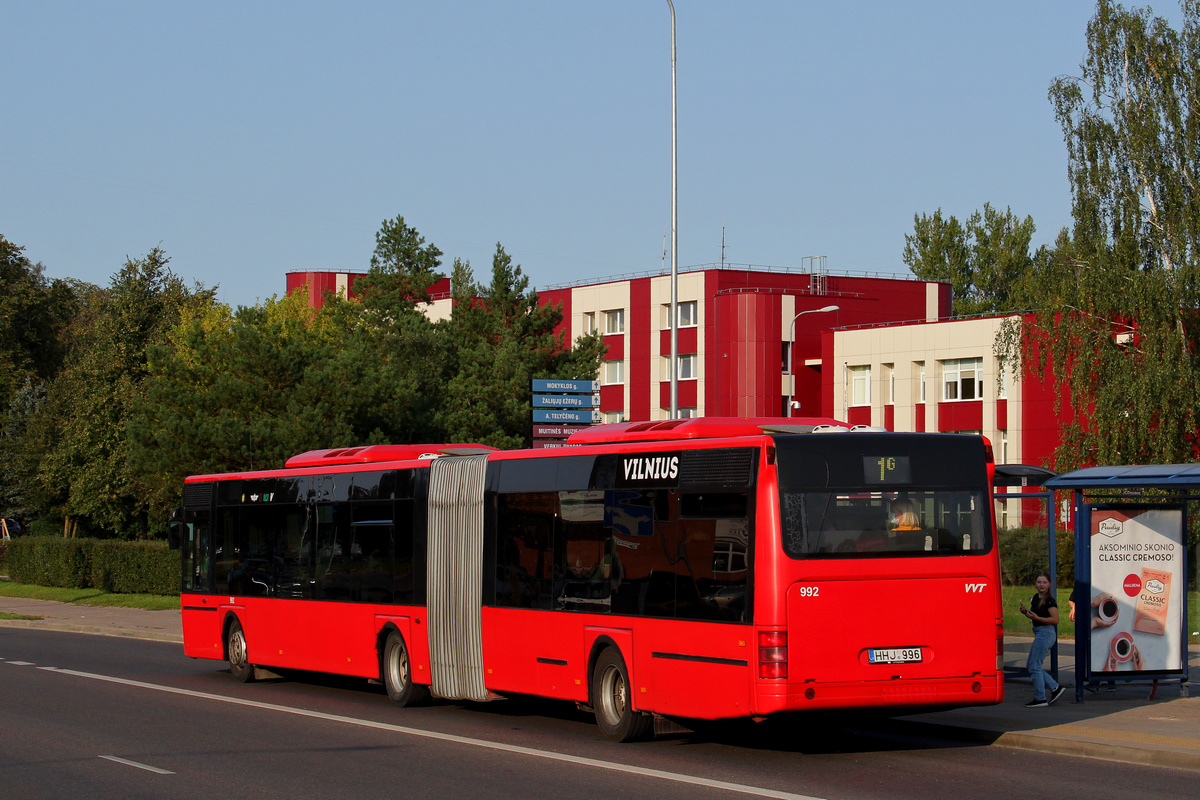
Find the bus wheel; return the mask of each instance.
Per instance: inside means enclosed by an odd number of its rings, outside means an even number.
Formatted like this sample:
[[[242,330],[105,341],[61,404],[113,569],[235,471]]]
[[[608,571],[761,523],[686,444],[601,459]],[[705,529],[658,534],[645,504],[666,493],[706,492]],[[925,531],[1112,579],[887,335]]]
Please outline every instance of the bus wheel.
[[[394,703],[401,707],[419,705],[427,701],[430,695],[428,687],[413,682],[410,656],[402,635],[397,630],[392,630],[387,637],[382,656],[382,677],[389,696]]]
[[[240,622],[236,618],[230,623],[226,636],[226,647],[231,672],[234,678],[241,682],[245,683],[254,681],[255,671],[254,666],[249,663],[246,638]]]
[[[609,647],[600,654],[593,669],[591,693],[598,726],[605,737],[620,742],[636,741],[653,735],[653,716],[632,710],[631,689],[626,666],[620,652],[614,647]]]

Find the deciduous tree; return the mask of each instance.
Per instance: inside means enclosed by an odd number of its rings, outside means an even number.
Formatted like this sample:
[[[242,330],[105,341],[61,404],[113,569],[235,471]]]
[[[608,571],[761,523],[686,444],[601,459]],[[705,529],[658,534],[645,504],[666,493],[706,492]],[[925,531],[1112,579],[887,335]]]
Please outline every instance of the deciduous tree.
[[[1053,258],[1033,274],[1033,290],[1042,300],[1040,311],[1005,332],[1005,353],[1054,386],[1066,426],[1056,459],[1058,469],[1082,465],[1195,461],[1200,443],[1200,318],[1200,188],[1197,184],[1200,150],[1200,2],[1182,2],[1183,26],[1179,31],[1147,9],[1127,9],[1108,0],[1101,0],[1087,30],[1087,54],[1078,75],[1058,78],[1049,92],[1066,139],[1074,221],[1071,236],[1062,238]]]
[[[28,420],[18,449],[17,469],[28,502],[42,513],[82,519],[86,527],[115,532],[125,536],[145,536],[151,531],[145,487],[131,468],[129,427],[133,409],[144,391],[148,374],[147,347],[162,339],[176,322],[183,307],[210,297],[211,292],[200,287],[190,289],[168,269],[166,254],[156,248],[143,258],[129,260],[104,290],[97,289],[85,297],[86,312],[75,318],[70,331],[71,348],[62,371],[46,385],[46,395]]]

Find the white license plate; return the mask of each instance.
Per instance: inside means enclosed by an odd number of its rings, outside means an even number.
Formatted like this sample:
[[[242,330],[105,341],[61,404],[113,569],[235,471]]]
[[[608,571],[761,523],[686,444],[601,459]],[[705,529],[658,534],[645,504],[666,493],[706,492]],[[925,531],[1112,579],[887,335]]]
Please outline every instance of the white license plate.
[[[868,654],[870,663],[913,663],[922,661],[922,652],[920,647],[915,648],[883,648],[869,649]]]

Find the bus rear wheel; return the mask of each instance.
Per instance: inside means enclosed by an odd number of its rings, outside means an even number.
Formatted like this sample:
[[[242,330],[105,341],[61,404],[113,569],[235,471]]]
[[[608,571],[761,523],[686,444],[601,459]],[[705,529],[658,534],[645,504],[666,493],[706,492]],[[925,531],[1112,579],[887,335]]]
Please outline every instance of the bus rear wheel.
[[[231,673],[235,679],[243,683],[252,682],[255,676],[255,668],[249,661],[247,643],[244,632],[239,620],[235,618],[231,621],[226,634],[226,649]]]
[[[653,735],[653,716],[632,709],[632,692],[625,663],[619,651],[613,646],[602,651],[596,662],[592,674],[591,696],[598,726],[605,737],[618,742],[636,741]]]
[[[390,699],[397,705],[402,707],[419,705],[427,701],[430,696],[428,687],[413,682],[411,660],[403,636],[395,629],[388,634],[384,647],[381,660],[382,678]]]

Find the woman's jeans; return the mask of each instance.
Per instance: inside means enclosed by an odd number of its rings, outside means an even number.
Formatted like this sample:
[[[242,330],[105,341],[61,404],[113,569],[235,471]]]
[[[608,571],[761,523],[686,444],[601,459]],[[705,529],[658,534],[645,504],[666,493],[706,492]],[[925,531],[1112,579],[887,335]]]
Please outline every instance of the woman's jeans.
[[[1039,700],[1047,700],[1047,690],[1053,693],[1060,685],[1042,668],[1042,664],[1056,640],[1056,627],[1051,625],[1034,626],[1034,639],[1031,647],[1026,665],[1032,679],[1034,690],[1034,699]]]

